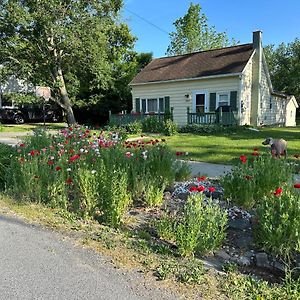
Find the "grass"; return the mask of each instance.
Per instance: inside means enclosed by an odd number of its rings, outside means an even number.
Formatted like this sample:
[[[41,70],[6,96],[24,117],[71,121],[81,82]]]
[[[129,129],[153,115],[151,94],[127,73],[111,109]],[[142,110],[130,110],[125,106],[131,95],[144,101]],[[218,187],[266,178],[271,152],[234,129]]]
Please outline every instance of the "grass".
[[[28,132],[33,130],[39,127],[43,127],[45,125],[42,123],[29,123],[25,124],[19,124],[21,125],[15,124],[1,124],[1,128],[0,132],[13,132],[11,133],[20,132]],[[50,130],[58,130],[66,127],[67,126],[66,123],[45,123],[46,128]]]
[[[267,137],[278,138],[283,138],[288,141],[288,154],[290,157],[300,152],[300,126],[296,127],[290,128],[260,128],[258,132],[243,128],[239,128],[233,132],[226,132],[207,135],[183,134],[179,134],[165,138],[169,146],[175,151],[188,152],[189,154],[186,159],[213,163],[234,164],[238,157],[243,154],[247,155],[251,155],[254,147],[258,148],[260,152],[265,152],[269,151],[269,147],[262,145],[262,141]]]

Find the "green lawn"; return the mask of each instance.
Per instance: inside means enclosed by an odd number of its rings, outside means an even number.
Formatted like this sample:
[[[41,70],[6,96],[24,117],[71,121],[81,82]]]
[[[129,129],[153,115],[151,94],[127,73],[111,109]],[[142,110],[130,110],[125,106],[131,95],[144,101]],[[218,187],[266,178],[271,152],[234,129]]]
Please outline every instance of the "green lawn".
[[[13,124],[1,124],[0,131],[1,132],[24,132],[31,131],[39,127],[43,127],[45,125],[42,123],[28,123],[26,124],[19,124],[21,125]],[[66,123],[46,123],[46,128],[50,130],[56,130],[64,128],[67,126]]]
[[[164,137],[166,140],[168,145],[175,151],[189,152],[189,154],[186,158],[190,160],[217,163],[231,164],[235,162],[239,156],[243,154],[247,155],[251,155],[255,146],[262,153],[269,151],[269,146],[263,146],[262,142],[266,137],[279,138],[285,138],[288,142],[288,154],[290,157],[297,153],[300,154],[300,126],[293,128],[262,128],[257,132],[244,128],[237,129],[235,132],[229,133],[218,133],[210,135],[179,134],[169,137]]]

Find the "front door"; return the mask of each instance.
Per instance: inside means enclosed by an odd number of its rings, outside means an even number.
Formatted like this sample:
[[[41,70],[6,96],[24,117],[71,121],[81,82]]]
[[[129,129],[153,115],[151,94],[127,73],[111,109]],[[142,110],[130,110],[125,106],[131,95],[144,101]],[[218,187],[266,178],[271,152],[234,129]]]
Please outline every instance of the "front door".
[[[193,112],[199,113],[203,113],[207,112],[207,106],[208,108],[207,99],[207,93],[203,91],[204,92],[198,91],[197,91],[193,93]]]

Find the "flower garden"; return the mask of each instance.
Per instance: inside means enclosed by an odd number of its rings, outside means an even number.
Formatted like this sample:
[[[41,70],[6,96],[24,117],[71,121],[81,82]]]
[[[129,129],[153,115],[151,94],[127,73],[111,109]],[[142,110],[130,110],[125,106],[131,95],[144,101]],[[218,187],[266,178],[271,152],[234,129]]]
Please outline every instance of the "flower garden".
[[[71,213],[84,220],[95,220],[113,228],[121,228],[132,211],[142,208],[148,218],[145,227],[156,243],[166,245],[174,256],[221,259],[223,265],[233,264],[240,266],[242,271],[262,268],[271,272],[290,272],[296,297],[291,299],[298,299],[300,286],[299,272],[300,264],[300,183],[293,183],[293,166],[282,159],[276,159],[269,155],[261,155],[256,148],[251,156],[241,155],[239,164],[218,182],[211,181],[203,175],[191,179],[187,164],[179,161],[176,158],[187,153],[179,152],[173,153],[168,147],[164,139],[156,139],[129,141],[119,132],[93,132],[83,127],[77,126],[63,130],[52,137],[44,131],[36,131],[34,135],[14,148],[1,144],[0,185],[3,193],[10,195],[18,201],[41,203],[52,208],[58,208]]]

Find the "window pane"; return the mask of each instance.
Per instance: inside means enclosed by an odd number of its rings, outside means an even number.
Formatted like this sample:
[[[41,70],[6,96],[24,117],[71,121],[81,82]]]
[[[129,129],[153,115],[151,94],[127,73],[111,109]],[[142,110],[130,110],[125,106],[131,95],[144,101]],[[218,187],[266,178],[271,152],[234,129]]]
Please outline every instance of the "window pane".
[[[201,105],[205,106],[204,105],[205,99],[205,94],[197,94],[196,97],[196,106]]]
[[[157,112],[157,107],[158,109],[157,103],[157,99],[148,99],[148,112]]]
[[[204,106],[196,106],[196,112],[199,113],[204,113]]]

